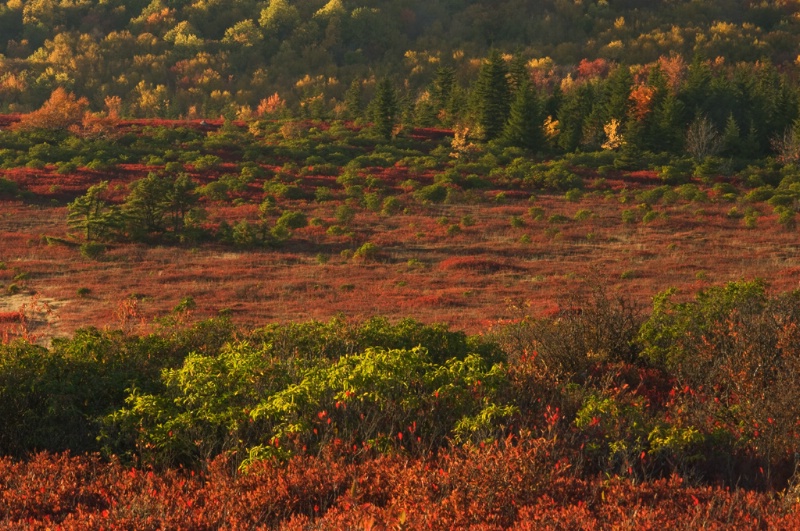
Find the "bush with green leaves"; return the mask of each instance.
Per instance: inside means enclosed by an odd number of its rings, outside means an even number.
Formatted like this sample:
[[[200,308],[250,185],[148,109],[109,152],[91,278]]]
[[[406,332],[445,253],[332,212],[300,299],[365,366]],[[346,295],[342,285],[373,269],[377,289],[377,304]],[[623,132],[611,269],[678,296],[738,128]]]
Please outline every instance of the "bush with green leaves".
[[[102,448],[99,439],[102,418],[123,406],[128,387],[153,394],[161,388],[159,377],[162,368],[179,366],[190,350],[213,355],[231,336],[233,328],[228,320],[203,321],[190,328],[164,330],[159,333],[139,337],[127,335],[119,331],[102,331],[92,328],[79,330],[70,338],[55,338],[49,349],[21,341],[0,345],[0,416],[3,420],[3,428],[0,432],[0,454],[21,457],[37,451],[97,452]]]
[[[380,248],[376,245],[370,242],[366,242],[357,249],[353,254],[353,259],[359,261],[363,262],[367,262],[377,260],[381,253]]]
[[[203,155],[198,157],[191,162],[194,167],[196,171],[204,171],[216,169],[222,164],[222,159],[215,155]]]
[[[664,368],[677,380],[678,387],[685,390],[675,399],[674,422],[703,428],[703,433],[729,445],[716,450],[741,455],[756,455],[768,477],[772,470],[788,466],[794,462],[800,419],[800,396],[797,384],[800,380],[800,291],[771,296],[761,281],[739,281],[701,291],[692,301],[676,302],[674,289],[655,297],[652,315],[643,325],[639,336],[643,357],[651,363]],[[742,472],[726,468],[727,480]]]
[[[446,186],[437,183],[426,186],[419,189],[414,192],[414,198],[423,203],[443,203],[447,197],[448,189]]]
[[[299,211],[284,211],[276,222],[276,226],[280,225],[285,227],[288,229],[299,229],[308,226],[308,219],[306,215]]]
[[[19,193],[19,188],[17,184],[13,181],[0,177],[0,197],[17,197]]]
[[[522,164],[524,168],[524,174],[523,179],[524,183],[527,187],[535,189],[565,191],[576,189],[577,190],[583,189],[583,180],[571,170],[566,161],[560,161],[549,164],[515,163]]]
[[[123,455],[138,455],[144,462],[158,465],[193,464],[220,453],[230,453],[237,462],[299,451],[317,452],[335,437],[356,445],[366,444],[380,450],[424,451],[453,441],[481,440],[498,435],[515,409],[503,400],[504,370],[497,346],[479,337],[472,338],[441,325],[424,325],[408,319],[394,325],[383,319],[374,319],[354,327],[339,318],[326,323],[315,322],[268,326],[246,340],[229,343],[219,351],[188,354],[181,367],[163,370],[157,390],[134,388],[127,394],[126,405],[104,419],[107,449]]]

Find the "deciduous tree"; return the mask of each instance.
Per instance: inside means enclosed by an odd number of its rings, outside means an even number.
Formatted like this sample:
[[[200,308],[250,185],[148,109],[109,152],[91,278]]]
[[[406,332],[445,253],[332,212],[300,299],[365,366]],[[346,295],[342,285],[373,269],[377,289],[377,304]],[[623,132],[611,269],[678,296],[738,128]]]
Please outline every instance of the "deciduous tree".
[[[54,90],[48,100],[38,110],[22,116],[21,121],[16,124],[16,129],[27,130],[38,129],[65,130],[74,125],[80,124],[89,105],[87,98],[78,98],[73,94],[68,92],[63,88],[59,87]]]

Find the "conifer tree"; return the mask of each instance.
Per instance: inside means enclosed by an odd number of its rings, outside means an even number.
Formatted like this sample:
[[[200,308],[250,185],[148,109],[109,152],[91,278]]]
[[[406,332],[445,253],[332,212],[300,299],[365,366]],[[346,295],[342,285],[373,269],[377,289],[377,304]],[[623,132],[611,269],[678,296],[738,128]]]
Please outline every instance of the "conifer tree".
[[[560,126],[560,132],[558,138],[558,144],[565,152],[571,152],[577,149],[580,145],[583,135],[584,122],[591,111],[594,98],[594,86],[590,83],[584,83],[564,94],[562,103],[558,111],[558,118]]]
[[[432,89],[432,97],[434,106],[437,111],[446,110],[450,105],[452,95],[455,83],[455,71],[449,67],[440,67],[437,70]]]
[[[621,65],[610,74],[607,82],[608,100],[606,107],[607,117],[610,119],[615,119],[622,121],[626,119],[630,108],[630,97],[633,80],[629,67]]]
[[[107,238],[121,227],[121,217],[117,207],[109,205],[102,197],[108,188],[108,180],[92,186],[87,190],[86,194],[77,198],[68,205],[68,225],[81,232],[87,241],[93,241]]]
[[[510,90],[508,78],[508,70],[502,55],[496,50],[492,50],[481,68],[473,90],[473,108],[477,122],[481,129],[485,140],[492,140],[499,137],[502,133],[507,120],[510,106]]]
[[[539,148],[543,143],[542,123],[543,119],[539,100],[529,83],[524,82],[517,91],[509,113],[509,118],[503,131],[502,140],[507,144],[532,150]]]
[[[509,67],[509,77],[511,86],[511,90],[515,93],[525,86],[525,85],[530,83],[530,75],[524,58],[520,53],[516,53],[510,62]]]
[[[710,67],[699,55],[695,55],[692,62],[687,71],[687,75],[686,80],[681,88],[680,98],[689,113],[694,117],[705,115],[709,109],[709,101],[711,97],[711,91],[712,75]]]
[[[356,120],[362,117],[363,110],[362,87],[362,81],[354,78],[345,94],[345,101],[344,99],[346,117],[351,120]]]
[[[398,102],[394,87],[388,78],[383,78],[378,84],[375,96],[372,105],[374,128],[379,135],[387,140],[391,139],[392,133],[396,122],[399,109]]]
[[[732,112],[731,112],[728,117],[722,136],[723,151],[727,154],[732,155],[741,155],[742,144],[740,128],[739,127]]]

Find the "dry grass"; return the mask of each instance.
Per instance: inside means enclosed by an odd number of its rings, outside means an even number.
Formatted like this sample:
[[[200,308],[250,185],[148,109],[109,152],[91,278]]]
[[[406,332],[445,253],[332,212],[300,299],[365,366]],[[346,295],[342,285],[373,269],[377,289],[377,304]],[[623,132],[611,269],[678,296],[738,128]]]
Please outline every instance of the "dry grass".
[[[36,202],[0,201],[0,285],[0,311],[17,312],[22,299],[8,297],[9,292],[59,301],[53,310],[60,324],[52,333],[65,334],[83,326],[120,326],[120,306],[136,298],[137,328],[145,328],[152,318],[165,315],[186,296],[196,300],[195,318],[210,317],[225,309],[241,324],[255,325],[276,321],[326,319],[339,312],[355,318],[379,314],[391,317],[411,316],[426,322],[445,322],[474,333],[510,316],[507,300],[528,300],[532,313],[550,312],[565,293],[579,289],[583,278],[598,279],[646,304],[655,293],[675,285],[690,294],[709,284],[762,276],[777,290],[797,289],[800,278],[800,259],[795,234],[779,225],[766,207],[756,229],[746,228],[742,220],[726,216],[733,203],[680,203],[653,206],[663,216],[645,224],[635,202],[621,203],[619,190],[626,186],[630,192],[659,184],[645,173],[606,182],[609,192],[590,193],[574,203],[559,195],[540,195],[534,204],[544,212],[540,219],[531,218],[526,194],[508,193],[502,205],[491,200],[498,191],[482,191],[468,203],[422,206],[397,187],[389,189],[408,207],[405,212],[388,217],[359,209],[347,235],[327,235],[324,227],[336,223],[335,210],[344,197],[329,202],[285,201],[280,208],[305,211],[309,218],[319,217],[325,226],[296,230],[292,239],[276,250],[238,250],[213,243],[192,247],[113,244],[100,262],[84,259],[76,248],[44,237],[63,237],[67,234],[65,202],[102,177],[123,194],[127,183],[146,174],[147,167],[129,167],[106,176],[88,171],[66,177],[41,170],[15,170],[6,176],[38,195]],[[240,205],[207,204],[210,221],[257,220],[260,182],[253,183]],[[347,255],[369,240],[381,248],[380,261],[356,261]],[[402,181],[403,169],[383,169],[392,184]],[[635,222],[623,224],[622,211],[633,211]],[[0,328],[14,332],[18,323],[0,323]],[[522,226],[512,226],[511,215],[522,219]],[[467,216],[475,223],[462,223]]]

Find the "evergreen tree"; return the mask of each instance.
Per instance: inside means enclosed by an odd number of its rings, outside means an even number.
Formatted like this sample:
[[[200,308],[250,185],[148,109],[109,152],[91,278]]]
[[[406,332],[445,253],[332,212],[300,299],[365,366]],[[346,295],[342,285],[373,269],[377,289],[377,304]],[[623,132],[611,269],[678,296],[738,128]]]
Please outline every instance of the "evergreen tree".
[[[684,107],[682,103],[675,95],[668,93],[656,106],[653,113],[653,118],[649,128],[647,142],[648,148],[655,152],[668,152],[677,153],[682,150],[685,136]]]
[[[542,123],[543,119],[539,100],[529,83],[525,82],[519,88],[510,109],[508,121],[503,131],[502,140],[507,144],[532,150],[539,148],[543,143]]]
[[[736,121],[732,112],[731,112],[728,117],[722,136],[723,152],[728,155],[732,155],[741,156],[742,144],[740,129]]]
[[[455,84],[455,71],[449,67],[441,67],[437,69],[432,89],[432,96],[433,104],[437,112],[448,109],[450,104]]]
[[[121,226],[121,218],[117,208],[109,205],[102,198],[108,187],[108,181],[104,181],[90,187],[84,195],[77,198],[68,205],[68,224],[81,232],[87,241],[101,240],[109,237]]]
[[[397,96],[394,88],[391,82],[388,78],[383,78],[378,84],[375,96],[372,105],[374,128],[379,135],[387,140],[391,139],[392,134],[397,118],[399,111]]]
[[[507,120],[510,106],[510,90],[508,78],[508,72],[503,56],[496,50],[492,50],[481,68],[473,90],[473,108],[477,122],[481,129],[485,140],[491,140],[499,137],[502,133]]]
[[[691,64],[688,68],[686,79],[681,88],[680,94],[680,98],[683,104],[691,116],[690,120],[696,117],[708,115],[711,93],[712,73],[709,66],[699,55],[695,55]]]
[[[630,97],[633,80],[629,66],[620,65],[610,74],[606,85],[608,94],[608,99],[606,107],[606,111],[608,119],[616,119],[622,122],[627,118],[630,106]]]
[[[356,120],[362,117],[363,113],[362,83],[360,79],[354,79],[351,83],[345,94],[345,101],[344,99],[346,118],[352,120]]]
[[[164,220],[166,213],[168,191],[171,187],[170,182],[154,173],[150,173],[147,177],[130,183],[130,191],[123,206],[123,211],[127,218],[130,232],[137,240],[151,233],[162,233],[165,229]]]
[[[578,87],[574,87],[563,96],[563,101],[558,112],[558,119],[560,126],[560,132],[558,136],[558,144],[564,151],[569,152],[575,151],[580,145],[583,138],[585,120],[591,112],[594,95],[594,86],[590,83],[582,83]]]
[[[521,54],[516,53],[510,62],[509,67],[509,76],[512,92],[515,93],[526,85],[530,83],[530,76],[525,59]]]

